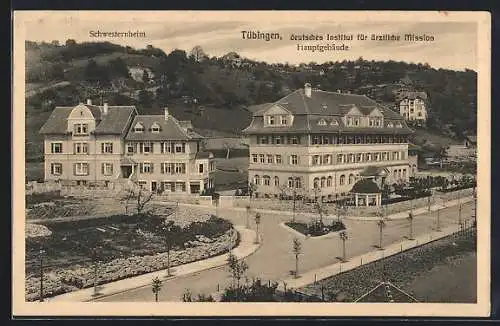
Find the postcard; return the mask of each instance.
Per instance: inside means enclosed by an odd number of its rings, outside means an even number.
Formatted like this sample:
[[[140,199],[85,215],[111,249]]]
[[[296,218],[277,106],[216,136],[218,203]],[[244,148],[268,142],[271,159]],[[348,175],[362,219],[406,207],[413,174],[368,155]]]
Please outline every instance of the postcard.
[[[489,316],[490,310],[490,127],[491,22],[489,12],[383,11],[14,11],[13,177],[13,316]]]

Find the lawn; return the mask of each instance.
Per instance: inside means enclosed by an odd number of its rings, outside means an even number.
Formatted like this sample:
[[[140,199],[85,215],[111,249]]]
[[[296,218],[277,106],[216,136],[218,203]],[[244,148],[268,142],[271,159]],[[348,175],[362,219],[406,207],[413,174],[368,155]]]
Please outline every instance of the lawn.
[[[311,223],[299,222],[286,222],[285,225],[293,229],[302,234],[307,236],[307,235],[312,237],[325,235],[332,232],[337,232],[346,229],[344,224],[339,221],[333,221],[332,224]]]
[[[415,298],[420,302],[437,302],[476,303],[476,267],[475,242],[473,237],[461,236],[450,236],[404,252],[357,268],[348,272],[342,273],[299,289],[300,291],[310,295],[321,296],[322,287],[327,301],[340,301],[353,302],[374,288],[382,282],[390,282]]]
[[[221,254],[227,251],[229,244],[229,231],[232,227],[230,222],[208,214],[192,216],[188,223],[174,224],[168,238],[161,231],[166,219],[173,220],[165,216],[137,215],[117,215],[104,217],[62,221],[47,221],[41,226],[49,231],[44,236],[26,237],[26,267],[27,283],[26,292],[28,300],[36,300],[38,293],[37,289],[39,269],[40,249],[44,250],[43,258],[44,264],[45,296],[51,296],[74,290],[91,286],[94,278],[93,273],[94,258],[99,260],[99,283],[105,283],[165,268],[166,261],[167,242],[171,247],[170,255],[171,267]],[[96,257],[93,253],[97,247]]]
[[[216,158],[216,164],[217,170],[215,173],[215,179],[216,191],[233,190],[247,186],[248,180],[248,157],[239,157],[230,159],[220,158]]]

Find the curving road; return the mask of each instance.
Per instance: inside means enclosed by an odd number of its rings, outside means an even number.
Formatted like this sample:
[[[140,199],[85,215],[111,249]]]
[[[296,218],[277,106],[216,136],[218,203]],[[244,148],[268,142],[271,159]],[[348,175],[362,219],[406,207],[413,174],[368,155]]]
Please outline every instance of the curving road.
[[[292,240],[297,235],[281,225],[281,222],[288,221],[290,216],[262,213],[261,223],[259,227],[262,239],[262,245],[257,252],[245,259],[249,267],[246,274],[248,278],[259,277],[264,280],[282,280],[290,277],[290,271],[294,269],[295,259],[292,253]],[[180,301],[185,290],[189,289],[193,295],[200,293],[209,294],[217,291],[218,287],[222,288],[230,282],[229,273],[226,265],[216,268],[177,278],[164,282],[159,297],[159,301]],[[299,268],[301,272],[317,269],[337,262],[336,257],[341,255],[342,244],[337,236],[318,239],[302,239],[302,253],[300,257]],[[373,246],[379,243],[379,230],[375,221],[360,221],[344,220],[350,238],[347,242],[347,256],[358,256],[373,250]],[[154,297],[150,286],[146,286],[95,300],[103,302],[141,302],[154,301]],[[401,241],[404,236],[408,235],[409,224],[408,220],[393,220],[386,223],[383,240],[384,245]],[[413,236],[424,234],[436,226],[436,212],[415,216],[413,224]],[[440,211],[440,225],[443,227],[455,224],[458,230],[458,206],[453,206]],[[245,225],[246,214],[229,209],[220,209],[218,214],[238,225]],[[462,204],[462,218],[469,218],[472,214],[472,202]],[[301,219],[299,213],[296,219]],[[250,227],[255,228],[255,224]]]

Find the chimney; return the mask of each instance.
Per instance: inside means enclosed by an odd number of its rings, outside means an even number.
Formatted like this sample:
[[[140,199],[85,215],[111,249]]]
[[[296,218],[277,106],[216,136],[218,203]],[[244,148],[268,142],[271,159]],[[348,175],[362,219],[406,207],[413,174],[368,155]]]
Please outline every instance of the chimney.
[[[164,110],[164,119],[167,120],[169,119],[169,112],[168,107],[165,107]]]
[[[107,115],[108,113],[108,104],[106,101],[103,106],[103,115]]]
[[[92,100],[91,99],[87,99],[87,105],[92,105]]]
[[[312,91],[311,85],[310,83],[306,83],[304,86],[304,88],[305,96],[309,98],[311,97]]]

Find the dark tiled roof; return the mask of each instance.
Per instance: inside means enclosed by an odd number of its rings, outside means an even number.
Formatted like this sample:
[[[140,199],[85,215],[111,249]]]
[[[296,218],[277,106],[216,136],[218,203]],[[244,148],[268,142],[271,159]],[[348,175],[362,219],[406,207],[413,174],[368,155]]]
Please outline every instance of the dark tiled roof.
[[[274,103],[267,103],[250,107],[249,111],[253,112],[253,119],[251,123],[243,132],[248,133],[313,132],[325,132],[368,133],[372,132],[376,134],[408,134],[413,132],[407,125],[402,116],[398,113],[381,105],[373,100],[363,95],[329,92],[313,89],[310,97],[305,96],[304,89],[300,89],[293,92]],[[385,126],[381,128],[361,127],[354,127],[350,128],[343,125],[340,118],[350,111],[354,106],[364,115],[370,114],[374,109],[378,109],[384,117]],[[291,112],[294,116],[293,126],[288,127],[280,127],[264,128],[263,121],[263,115],[272,105],[278,105]],[[402,128],[387,127],[388,122],[395,124],[399,122],[402,124]],[[318,125],[319,119],[325,119],[328,125]],[[331,119],[336,119],[339,123],[336,125],[330,125]]]
[[[97,134],[120,134],[125,135],[127,127],[132,115],[136,111],[134,106],[109,106],[107,115],[102,115],[100,106],[88,105],[84,104],[93,114],[97,121],[97,125],[94,132]],[[49,118],[41,128],[39,132],[42,134],[63,134],[67,133],[67,119],[74,107],[56,107],[52,112]]]
[[[160,140],[180,140],[199,139],[204,137],[189,129],[185,129],[181,126],[188,126],[185,122],[180,122],[171,115],[169,116],[168,120],[165,120],[164,115],[136,115],[127,134],[126,140],[136,141],[151,140],[149,141]],[[135,132],[134,128],[139,121],[143,125],[144,131],[140,133]],[[155,123],[160,127],[160,132],[152,132],[151,128]]]
[[[355,183],[350,192],[352,193],[369,194],[380,193],[381,191],[379,187],[375,182],[370,179],[361,179]]]

